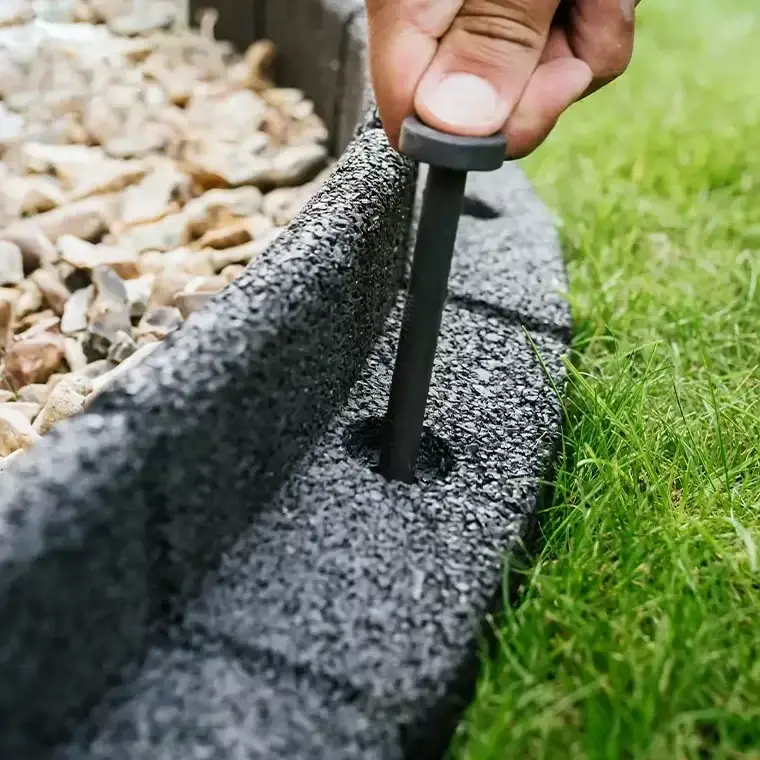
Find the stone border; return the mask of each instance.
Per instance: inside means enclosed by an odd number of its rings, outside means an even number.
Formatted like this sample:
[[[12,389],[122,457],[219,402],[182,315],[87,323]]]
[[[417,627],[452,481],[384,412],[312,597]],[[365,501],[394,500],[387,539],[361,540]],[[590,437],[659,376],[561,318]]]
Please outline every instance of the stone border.
[[[0,717],[0,757],[63,757],[238,757],[420,758],[440,756],[471,687],[480,620],[501,587],[501,558],[527,530],[539,504],[540,484],[559,432],[559,409],[533,348],[537,348],[558,383],[569,333],[568,309],[554,291],[565,279],[554,224],[520,173],[511,168],[471,179],[458,245],[428,424],[454,467],[411,488],[382,482],[347,443],[368,419],[380,415],[387,390],[414,202],[415,168],[390,149],[372,110],[356,124],[365,102],[366,52],[361,1],[273,0],[220,13],[219,33],[243,44],[261,29],[280,43],[301,34],[280,75],[312,97],[333,131],[341,157],[332,177],[268,251],[84,414],[59,426],[0,478]],[[302,52],[316,18],[321,44],[316,61]]]

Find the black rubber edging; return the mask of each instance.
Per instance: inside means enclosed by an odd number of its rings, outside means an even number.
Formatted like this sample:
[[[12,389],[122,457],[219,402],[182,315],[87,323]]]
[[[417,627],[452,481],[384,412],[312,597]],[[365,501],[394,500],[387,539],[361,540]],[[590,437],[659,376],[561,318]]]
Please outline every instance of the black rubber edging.
[[[332,178],[269,250],[237,280],[87,413],[60,426],[0,481],[0,756],[29,758],[431,758],[440,756],[471,689],[483,616],[501,589],[503,554],[513,549],[535,518],[541,487],[559,432],[559,408],[534,349],[561,387],[570,316],[555,287],[565,281],[553,222],[520,173],[511,168],[470,180],[432,390],[424,478],[414,488],[386,483],[371,471],[373,429],[385,403],[400,312],[397,293],[408,249],[415,169],[390,150],[372,112],[357,128],[354,116],[366,101],[366,49],[360,3],[298,0],[329,28],[339,28],[338,62],[355,62],[329,81],[331,51],[307,61],[287,82],[305,88],[332,121],[337,146],[349,143]],[[285,27],[268,27],[273,0],[251,17],[269,37],[288,37]],[[334,87],[331,98],[319,96],[319,87]]]
[[[0,479],[0,757],[43,757],[134,664],[140,662],[178,604],[198,590],[202,580],[343,404],[396,296],[407,245],[416,171],[412,164],[390,149],[373,113],[369,112],[326,184],[275,243],[231,285],[84,414],[61,425]]]
[[[432,386],[420,481],[415,487],[388,482],[374,472],[379,424],[389,388],[403,300],[402,292],[346,403],[276,494],[247,526],[162,641],[155,643],[138,673],[105,701],[60,760],[219,758],[341,760],[426,760],[441,757],[472,692],[483,620],[502,592],[503,560],[531,532],[561,429],[559,404],[545,371],[562,390],[567,324],[533,267],[542,261],[550,269],[559,249],[543,227],[549,220],[524,179],[511,169],[473,182],[469,198],[489,205],[497,218],[464,218],[456,257],[457,287],[445,312]],[[498,299],[477,291],[477,261],[483,278],[498,278],[512,290]],[[507,268],[500,269],[489,255],[500,239]],[[519,224],[504,213],[511,207],[525,211]],[[525,329],[522,309],[536,326]]]

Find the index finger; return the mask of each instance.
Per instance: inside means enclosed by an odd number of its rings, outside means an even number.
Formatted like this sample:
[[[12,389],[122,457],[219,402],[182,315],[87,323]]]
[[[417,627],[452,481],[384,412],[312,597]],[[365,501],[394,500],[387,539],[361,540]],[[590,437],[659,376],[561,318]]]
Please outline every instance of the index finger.
[[[402,120],[414,111],[414,98],[419,83],[435,55],[439,40],[450,26],[459,11],[463,0],[366,0],[369,28],[370,73],[381,118],[390,142],[397,147]]]

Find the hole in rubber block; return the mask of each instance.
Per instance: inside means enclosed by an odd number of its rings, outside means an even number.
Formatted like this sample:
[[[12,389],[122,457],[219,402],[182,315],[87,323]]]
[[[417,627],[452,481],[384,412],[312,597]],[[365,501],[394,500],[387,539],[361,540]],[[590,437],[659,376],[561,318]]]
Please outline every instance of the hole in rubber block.
[[[471,196],[465,196],[463,201],[462,212],[463,215],[481,219],[494,219],[499,217],[500,213],[491,206],[483,201]]]
[[[425,426],[422,435],[416,469],[416,482],[421,485],[443,480],[455,467],[455,459],[447,442]],[[378,467],[383,436],[384,419],[372,416],[359,421],[351,425],[346,432],[345,441],[346,449],[350,456],[376,472]]]

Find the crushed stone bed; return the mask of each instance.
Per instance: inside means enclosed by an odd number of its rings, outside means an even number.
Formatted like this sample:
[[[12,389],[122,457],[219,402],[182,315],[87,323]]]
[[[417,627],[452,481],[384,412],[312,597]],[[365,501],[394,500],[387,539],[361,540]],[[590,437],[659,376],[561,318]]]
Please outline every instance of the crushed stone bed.
[[[35,18],[35,5],[25,0],[0,1],[0,433],[0,472],[62,420],[79,413],[115,379],[150,354],[158,344],[225,287],[278,236],[330,174],[333,164],[326,147],[328,131],[301,90],[275,86],[268,76],[276,51],[270,40],[255,41],[242,56],[214,37],[215,11],[202,13],[197,31],[189,29],[177,2],[94,0],[41,4],[51,11]]]

